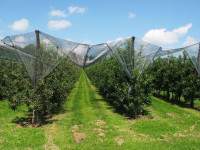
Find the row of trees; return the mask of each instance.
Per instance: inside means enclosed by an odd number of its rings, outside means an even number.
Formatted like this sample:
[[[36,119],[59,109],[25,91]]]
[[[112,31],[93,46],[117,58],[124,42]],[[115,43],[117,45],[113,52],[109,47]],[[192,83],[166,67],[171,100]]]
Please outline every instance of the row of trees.
[[[86,72],[89,78],[92,82],[99,90],[99,91],[105,98],[110,99],[113,105],[116,109],[116,110],[129,116],[129,117],[136,118],[139,114],[143,113],[144,108],[145,106],[150,104],[151,101],[150,96],[151,88],[149,88],[151,83],[150,78],[148,78],[147,74],[141,74],[139,78],[139,73],[137,69],[133,69],[133,75],[131,81],[130,80],[127,76],[124,71],[116,60],[112,54],[110,57],[105,58],[101,61],[91,66],[86,69]]]
[[[190,103],[190,107],[194,107],[194,100],[198,99],[200,96],[200,80],[196,71],[193,65],[190,60],[184,52],[183,55],[178,57],[169,57],[156,59],[153,64],[149,66],[145,72],[149,76],[152,78],[152,83],[153,91],[152,91],[155,96],[161,96],[169,101],[171,100],[172,102],[176,103],[180,103],[182,98],[182,101],[183,99],[185,103]]]
[[[81,72],[81,69],[76,67],[75,65],[67,61],[66,59],[61,62],[46,78],[42,80],[38,83],[37,87],[34,87],[22,63],[18,63],[0,59],[0,77],[1,75],[0,82],[0,99],[7,99],[11,102],[10,105],[13,110],[17,109],[18,106],[25,104],[27,105],[30,112],[35,112],[33,113],[36,117],[36,121],[40,121],[44,116],[53,114],[58,112],[61,108],[62,103],[64,101],[77,80]]]
[[[137,115],[142,113],[144,106],[151,104],[151,93],[155,96],[161,97],[166,99],[174,103],[181,103],[181,101],[185,103],[189,103],[192,108],[194,107],[194,100],[199,99],[200,95],[200,80],[196,71],[193,65],[190,60],[184,52],[183,56],[176,57],[172,57],[158,58],[150,65],[147,68],[143,73],[139,73],[136,68],[133,69],[132,78],[130,81],[127,76],[119,64],[116,60],[113,55],[112,55],[93,65],[86,69],[86,72],[89,78],[92,82],[107,99],[111,99],[114,107],[119,111],[124,113],[129,116],[134,118],[138,116]]]
[[[131,73],[132,77],[130,79],[116,60],[113,54],[112,54],[86,69],[85,69],[88,76],[92,82],[107,99],[112,99],[113,106],[120,112],[122,112],[131,117],[135,118],[143,112],[145,106],[151,104],[151,96],[152,92],[156,96],[162,96],[166,97],[168,101],[180,102],[183,96],[185,102],[190,102],[191,107],[194,107],[194,100],[200,96],[200,81],[192,64],[185,54],[178,58],[174,57],[162,58],[157,59],[143,72],[137,68],[144,66],[146,59],[143,59],[142,54],[142,46],[137,52],[132,53],[132,41],[127,41],[122,48],[118,47],[115,51],[119,58],[122,58],[121,62],[126,66]],[[46,115],[56,113],[60,108],[63,101],[73,86],[80,74],[80,68],[75,67],[74,65],[66,60],[61,63],[44,79],[39,82],[36,87],[33,86],[22,64],[11,62],[4,60],[0,60],[0,74],[2,78],[0,80],[0,98],[3,99],[7,98],[11,103],[11,108],[16,109],[19,105],[26,104],[30,110],[40,119]],[[27,59],[26,56],[23,61],[26,67],[35,67],[36,68],[35,72],[30,69],[28,70],[30,75],[35,75],[35,77],[42,77],[54,64],[63,59],[56,48],[41,42],[36,61],[31,58]],[[28,51],[32,46],[31,51],[36,48],[29,44]],[[134,64],[136,62],[140,64]],[[134,68],[133,66],[139,66]]]

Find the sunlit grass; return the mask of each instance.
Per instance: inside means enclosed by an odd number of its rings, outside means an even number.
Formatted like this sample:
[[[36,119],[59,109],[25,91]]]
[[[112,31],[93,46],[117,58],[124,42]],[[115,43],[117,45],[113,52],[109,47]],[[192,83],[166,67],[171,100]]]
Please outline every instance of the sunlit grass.
[[[111,149],[115,150],[118,149],[124,150],[125,149],[146,150],[150,149],[154,150],[169,149],[181,149],[179,150],[188,149],[200,149],[200,112],[192,109],[182,108],[176,105],[168,103],[157,98],[152,97],[152,106],[147,108],[149,115],[140,117],[140,118],[133,120],[128,120],[127,118],[116,113],[103,97],[99,95],[97,89],[91,85],[84,72],[83,73],[63,106],[64,108],[63,114],[56,115],[51,119],[53,123],[45,125],[40,128],[18,128],[18,124],[11,122],[16,116],[25,117],[27,111],[25,106],[20,107],[16,112],[8,108],[8,100],[0,101],[0,149],[25,149],[29,148],[36,149],[78,149],[82,150]]]

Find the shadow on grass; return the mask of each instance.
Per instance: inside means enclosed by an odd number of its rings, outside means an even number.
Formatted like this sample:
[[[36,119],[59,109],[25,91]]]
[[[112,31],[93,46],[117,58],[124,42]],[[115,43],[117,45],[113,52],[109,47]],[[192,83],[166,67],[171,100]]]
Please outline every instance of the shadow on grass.
[[[136,116],[136,118],[135,117],[131,117],[130,115],[126,113],[121,109],[119,109],[115,108],[115,106],[114,99],[110,99],[106,98],[104,93],[100,92],[96,87],[95,92],[95,94],[100,94],[101,96],[102,97],[97,99],[96,97],[97,102],[98,101],[102,101],[106,103],[107,104],[106,109],[108,109],[112,111],[114,113],[116,113],[120,115],[129,120],[131,120],[136,119],[142,117],[140,116],[145,116],[149,118],[149,119],[153,119],[153,116],[151,115],[149,110],[145,109],[143,109],[141,114]]]
[[[56,121],[57,121],[59,120],[52,119],[51,120],[52,116],[46,116],[41,119],[39,120],[41,121],[37,121],[37,123],[32,124],[32,118],[31,116],[25,117],[18,117],[18,116],[14,118],[11,122],[19,125],[25,128],[36,127],[42,127],[44,125],[51,124]]]
[[[195,107],[193,108],[189,105],[191,104],[184,103],[186,102],[179,101],[172,99],[171,98],[169,102],[167,99],[167,96],[163,95],[161,95],[153,94],[153,96],[158,98],[168,103],[170,103],[174,105],[177,105],[183,108],[188,108],[193,109],[199,111],[200,111],[200,108]]]
[[[20,126],[25,128],[36,127],[41,127],[48,124],[52,124],[54,122],[59,121],[56,119],[52,119],[54,115],[63,114],[67,112],[67,110],[63,108],[65,106],[61,106],[61,107],[56,109],[52,115],[46,115],[42,117],[37,117],[39,118],[35,117],[34,120],[35,118],[35,122],[36,123],[32,124],[32,110],[30,110],[28,115],[26,116],[28,117],[18,117],[18,116],[14,118],[11,122],[12,123],[14,123],[20,125]]]

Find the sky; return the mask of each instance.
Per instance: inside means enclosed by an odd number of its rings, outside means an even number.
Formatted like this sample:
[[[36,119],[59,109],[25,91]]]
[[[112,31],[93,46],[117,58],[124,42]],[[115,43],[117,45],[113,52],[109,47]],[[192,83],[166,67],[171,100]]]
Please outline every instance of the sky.
[[[71,40],[75,42],[90,44],[97,44],[133,36],[156,45],[161,46],[164,48],[177,48],[186,46],[200,42],[200,0],[0,0],[0,37],[1,39],[9,35],[14,35],[33,31],[37,29],[53,36],[67,40]]]

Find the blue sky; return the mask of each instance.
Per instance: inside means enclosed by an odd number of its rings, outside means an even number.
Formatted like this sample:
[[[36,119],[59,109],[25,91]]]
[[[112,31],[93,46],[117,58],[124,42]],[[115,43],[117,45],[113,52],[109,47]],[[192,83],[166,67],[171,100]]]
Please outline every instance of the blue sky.
[[[64,39],[69,39],[76,42],[97,44],[122,38],[134,36],[160,46],[167,48],[174,48],[181,47],[195,43],[200,42],[200,1],[198,0],[139,0],[64,0],[1,0],[0,7],[0,39],[8,35],[12,35],[34,31],[36,28],[48,34]]]

